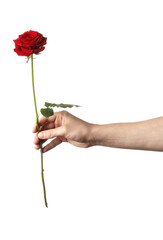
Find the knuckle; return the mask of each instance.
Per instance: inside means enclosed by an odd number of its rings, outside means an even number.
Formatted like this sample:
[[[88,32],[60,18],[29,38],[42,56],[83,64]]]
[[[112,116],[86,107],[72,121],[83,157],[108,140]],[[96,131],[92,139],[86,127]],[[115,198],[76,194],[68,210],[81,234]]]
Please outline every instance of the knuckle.
[[[68,113],[66,110],[62,110],[61,112],[64,116],[65,115]]]

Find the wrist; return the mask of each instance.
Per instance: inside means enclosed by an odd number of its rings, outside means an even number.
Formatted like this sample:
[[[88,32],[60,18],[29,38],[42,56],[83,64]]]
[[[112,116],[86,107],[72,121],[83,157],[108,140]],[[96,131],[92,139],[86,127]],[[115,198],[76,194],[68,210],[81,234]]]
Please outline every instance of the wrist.
[[[115,124],[91,124],[90,130],[91,142],[91,146],[100,146],[117,147],[118,145],[119,139],[117,133],[118,132]]]
[[[101,145],[101,147],[104,143],[104,139],[102,135],[102,125],[96,124],[90,124],[89,136],[89,140],[90,146],[94,146]]]

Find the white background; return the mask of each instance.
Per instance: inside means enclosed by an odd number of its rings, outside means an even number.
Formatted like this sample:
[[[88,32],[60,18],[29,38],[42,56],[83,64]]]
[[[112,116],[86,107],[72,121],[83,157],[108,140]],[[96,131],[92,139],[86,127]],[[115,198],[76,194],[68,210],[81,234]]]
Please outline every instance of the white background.
[[[76,148],[68,144],[64,143],[44,155],[45,182],[47,191],[48,210],[44,206],[40,169],[40,153],[34,149],[32,129],[35,118],[32,90],[30,62],[26,63],[25,57],[20,57],[13,51],[14,45],[13,40],[25,31],[32,30],[38,31],[48,38],[46,48],[40,56],[36,56],[34,61],[35,83],[38,109],[42,108],[45,101],[60,103],[69,103],[80,104],[82,108],[70,109],[71,113],[89,122],[102,124],[106,123],[139,121],[162,116],[163,112],[163,8],[162,1],[154,0],[120,1],[88,0],[32,1],[15,1],[2,1],[0,8],[0,101],[1,105],[0,130],[1,141],[0,148],[0,239],[5,240],[17,239],[30,240],[42,239],[55,240],[84,240],[154,239],[163,239],[163,153],[159,152],[119,149],[103,147],[94,147],[87,149]]]

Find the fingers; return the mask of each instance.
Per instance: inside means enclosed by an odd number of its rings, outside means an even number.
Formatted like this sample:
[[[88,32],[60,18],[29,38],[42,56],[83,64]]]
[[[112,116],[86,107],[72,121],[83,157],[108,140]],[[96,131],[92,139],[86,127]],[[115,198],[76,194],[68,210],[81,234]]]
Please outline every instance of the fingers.
[[[38,133],[36,133],[34,137],[34,141],[32,142],[36,145],[39,145],[40,139],[38,137]],[[43,143],[47,140],[42,140],[42,144]]]
[[[54,137],[65,136],[65,130],[64,126],[63,126],[53,129],[42,131],[39,133],[38,132],[38,137],[41,139],[50,139]]]
[[[41,126],[45,124],[48,120],[47,118],[43,116],[43,117],[40,118],[39,122],[39,126]],[[36,123],[35,123],[32,130],[33,133],[37,132],[37,127]]]
[[[33,144],[34,142],[34,146],[36,150],[40,149],[40,139],[38,137],[38,133],[36,133],[34,139]],[[42,140],[42,143],[44,143],[48,140]]]
[[[57,114],[61,113],[59,112],[55,112],[57,113],[53,113],[55,114],[53,115],[48,118],[44,117],[44,116],[40,118],[39,123],[39,127],[41,127],[45,125],[47,123],[51,123],[51,125],[53,121],[54,122],[57,116]],[[33,127],[32,132],[35,133],[37,132],[37,127],[36,122]]]
[[[32,133],[36,133],[37,132],[37,128],[36,124],[33,126]]]
[[[63,142],[60,140],[62,139],[56,138],[53,140],[43,148],[43,153],[44,153],[50,150]]]
[[[44,139],[42,141],[42,143],[46,142],[46,140],[51,138],[56,137],[52,142],[48,144],[44,147],[44,151],[47,151],[56,146],[62,142],[62,140],[58,138],[57,137],[60,136],[64,137],[65,133],[65,127],[61,126],[60,128],[59,125],[61,124],[56,124],[55,122],[58,116],[61,121],[62,113],[63,112],[55,112],[54,115],[48,118],[44,117],[44,116],[40,118],[39,123],[39,127],[40,133],[38,133],[37,126],[35,123],[32,130],[33,133],[36,133],[34,139],[35,150],[36,149],[40,149],[40,139]]]
[[[42,131],[55,128],[55,123],[53,122],[48,123],[50,122],[48,122],[44,124],[44,127],[43,125],[41,129],[40,127],[40,131]]]
[[[36,145],[34,146],[36,150],[39,150],[40,149],[40,145]]]

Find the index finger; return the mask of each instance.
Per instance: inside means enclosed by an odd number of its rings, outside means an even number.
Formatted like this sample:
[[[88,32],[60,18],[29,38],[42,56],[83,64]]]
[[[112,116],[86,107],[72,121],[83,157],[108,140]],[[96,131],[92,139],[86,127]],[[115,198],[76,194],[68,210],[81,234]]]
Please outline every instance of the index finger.
[[[40,118],[39,123],[39,127],[40,127],[45,124],[48,120],[48,118],[47,118],[43,116],[43,117]],[[37,127],[36,122],[33,127],[32,132],[35,133],[37,132]]]
[[[50,122],[56,121],[55,120],[57,116],[57,112],[55,112],[54,115],[53,115],[48,118],[47,118],[43,116],[39,119],[39,127],[42,127],[45,123]],[[32,132],[35,133],[37,132],[37,127],[36,122],[33,127]]]

